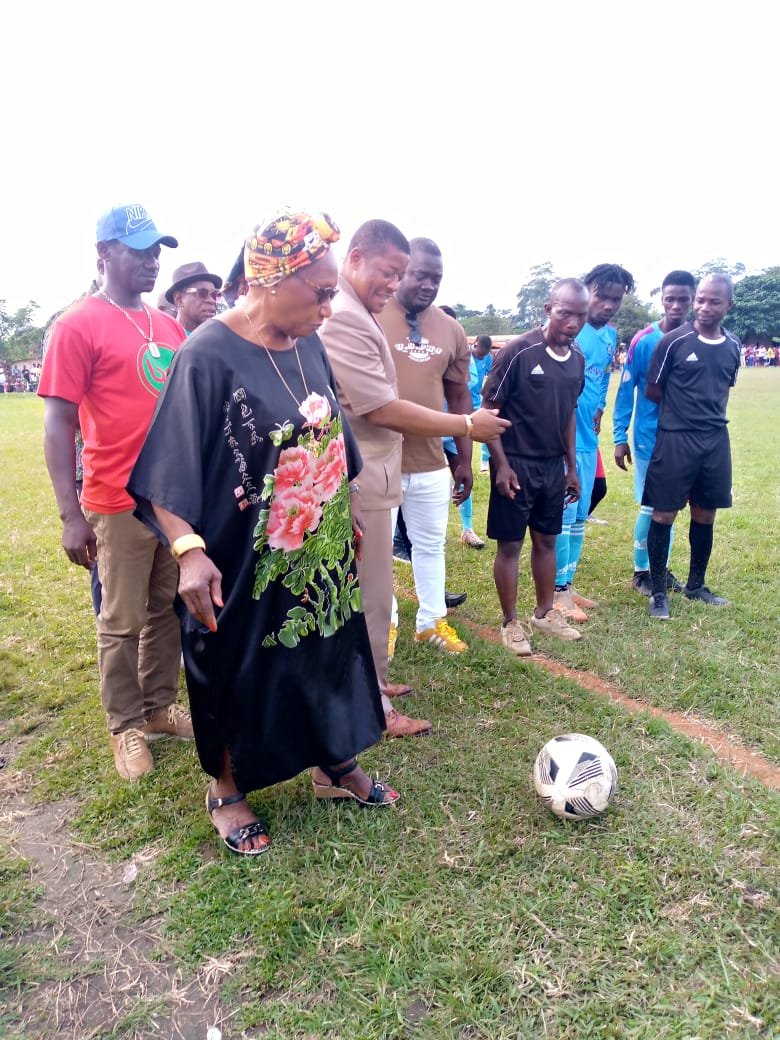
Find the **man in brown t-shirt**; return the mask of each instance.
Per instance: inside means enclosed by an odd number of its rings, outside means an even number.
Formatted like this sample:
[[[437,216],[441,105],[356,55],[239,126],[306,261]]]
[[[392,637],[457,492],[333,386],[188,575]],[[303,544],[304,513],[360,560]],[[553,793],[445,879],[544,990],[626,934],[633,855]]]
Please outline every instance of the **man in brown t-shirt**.
[[[469,415],[451,415],[399,399],[394,361],[377,318],[397,290],[408,264],[409,244],[399,230],[387,222],[374,219],[359,227],[351,240],[339,280],[340,293],[334,302],[332,317],[326,321],[320,333],[336,378],[339,398],[359,444],[364,466],[358,477],[357,507],[364,520],[364,536],[358,569],[364,612],[385,712],[388,736],[401,737],[430,731],[429,721],[412,719],[395,711],[387,695],[393,689],[388,682],[388,640],[392,599],[392,543],[391,510],[401,502],[401,435],[432,437],[471,435],[482,442],[496,437],[510,424],[490,410],[480,409]]]
[[[468,387],[470,353],[466,336],[458,322],[433,305],[443,276],[442,254],[434,242],[418,237],[410,243],[410,260],[397,292],[378,318],[385,332],[397,372],[400,399],[440,411],[445,405],[451,414],[470,414],[473,402]],[[440,437],[404,433],[401,468],[404,519],[413,548],[412,565],[418,601],[415,641],[455,654],[465,651],[468,647],[446,621],[445,586],[445,546],[450,498],[450,474]],[[458,463],[454,473],[456,503],[470,496],[472,484],[471,443],[469,436],[457,436]]]

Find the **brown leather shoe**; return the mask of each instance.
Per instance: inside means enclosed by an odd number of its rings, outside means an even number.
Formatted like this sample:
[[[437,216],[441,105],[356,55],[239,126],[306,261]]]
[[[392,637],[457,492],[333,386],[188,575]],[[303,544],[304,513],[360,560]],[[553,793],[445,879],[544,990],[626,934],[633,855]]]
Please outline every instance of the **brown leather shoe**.
[[[396,684],[388,683],[385,688],[384,692],[387,697],[392,699],[407,696],[413,693],[413,688],[406,684]]]
[[[577,623],[581,623],[588,620],[588,616],[583,609],[575,604],[569,590],[564,590],[560,591],[556,590],[554,594],[553,607],[568,620]]]
[[[115,767],[120,776],[127,780],[134,781],[153,770],[153,760],[141,730],[137,728],[130,728],[117,734],[112,734],[111,738]]]
[[[179,739],[188,740],[193,739],[194,735],[190,714],[176,703],[172,703],[165,708],[159,709],[153,713],[141,729],[147,741],[153,741],[169,735]]]
[[[431,721],[413,719],[393,709],[385,715],[386,726],[385,733],[385,738],[400,738],[410,736],[418,736],[430,733],[432,726]]]
[[[575,605],[586,610],[591,609],[596,609],[599,605],[597,601],[583,596],[572,587],[570,587],[569,590],[572,600]]]

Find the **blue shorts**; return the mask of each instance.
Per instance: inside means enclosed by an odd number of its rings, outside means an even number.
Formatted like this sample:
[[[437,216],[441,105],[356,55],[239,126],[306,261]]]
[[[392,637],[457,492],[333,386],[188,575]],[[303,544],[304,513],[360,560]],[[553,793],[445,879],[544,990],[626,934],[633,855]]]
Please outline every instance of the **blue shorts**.
[[[597,467],[598,450],[584,452],[576,451],[576,470],[580,483],[580,497],[577,501],[564,506],[563,515],[563,526],[571,526],[575,521],[584,522],[588,517]]]

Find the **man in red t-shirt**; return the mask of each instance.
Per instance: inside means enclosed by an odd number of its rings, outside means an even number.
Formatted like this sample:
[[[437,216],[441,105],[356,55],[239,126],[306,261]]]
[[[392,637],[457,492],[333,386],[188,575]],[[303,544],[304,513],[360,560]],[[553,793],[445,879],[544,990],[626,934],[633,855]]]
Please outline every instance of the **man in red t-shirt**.
[[[134,502],[124,488],[142,445],[175,350],[186,336],[178,321],[143,303],[140,294],[152,291],[158,274],[161,245],[177,247],[177,240],[159,232],[142,205],[115,206],[97,222],[97,252],[105,273],[100,291],[77,302],[60,316],[53,327],[38,392],[45,400],[45,456],[63,525],[62,545],[69,560],[91,570],[97,561],[103,586],[101,610],[97,620],[101,696],[111,734],[115,766],[122,777],[133,781],[154,767],[147,741],[164,735],[192,738],[190,716],[176,704],[180,650],[179,624],[173,608],[178,572],[176,563],[161,542],[133,515]],[[83,437],[83,486],[80,501],[76,486],[74,435],[80,423]]]

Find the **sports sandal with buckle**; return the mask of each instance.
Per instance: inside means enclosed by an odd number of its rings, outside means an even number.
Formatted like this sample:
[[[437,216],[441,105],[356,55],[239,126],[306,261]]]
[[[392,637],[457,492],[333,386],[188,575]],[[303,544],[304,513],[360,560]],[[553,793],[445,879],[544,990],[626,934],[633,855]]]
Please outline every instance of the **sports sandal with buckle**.
[[[249,824],[236,827],[225,836],[220,834],[220,838],[230,851],[240,855],[257,856],[266,852],[271,847],[270,837],[266,828],[259,819]],[[213,812],[217,809],[244,801],[246,795],[239,793],[222,798],[211,798],[211,784],[206,793],[206,808],[214,828],[220,832],[213,818]],[[251,847],[243,850],[239,845],[255,837],[266,837],[270,839],[259,848]]]
[[[319,783],[312,778],[312,782],[316,798],[337,800],[350,799],[357,801],[362,807],[384,807],[394,804],[400,797],[399,793],[377,781],[373,781],[371,789],[366,799],[361,798],[357,793],[341,785],[342,780],[358,768],[358,761],[354,758],[346,767],[340,770],[334,770],[324,766],[318,766],[328,777],[331,781],[330,785]]]

